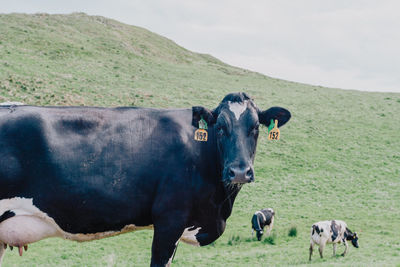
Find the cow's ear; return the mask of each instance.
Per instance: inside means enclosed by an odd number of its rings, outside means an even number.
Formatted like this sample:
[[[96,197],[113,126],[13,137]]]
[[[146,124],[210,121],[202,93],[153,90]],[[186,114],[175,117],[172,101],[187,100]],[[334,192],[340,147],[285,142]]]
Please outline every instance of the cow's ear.
[[[278,119],[278,127],[280,127],[290,120],[291,116],[290,112],[287,110],[281,107],[272,107],[267,110],[263,111],[258,114],[260,123],[268,127],[270,124],[272,119],[274,121]]]
[[[214,124],[216,120],[214,115],[212,111],[204,107],[200,106],[196,106],[192,107],[192,125],[197,128],[198,128],[199,124],[199,122],[201,119],[202,118],[206,121],[208,125],[210,125]]]

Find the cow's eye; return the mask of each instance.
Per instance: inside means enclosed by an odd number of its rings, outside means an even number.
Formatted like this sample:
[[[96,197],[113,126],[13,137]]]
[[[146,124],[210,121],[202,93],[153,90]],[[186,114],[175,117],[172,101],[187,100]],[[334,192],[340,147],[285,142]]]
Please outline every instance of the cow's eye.
[[[218,137],[221,137],[227,135],[226,126],[223,124],[219,125],[217,127],[217,133]]]
[[[259,124],[258,124],[256,125],[255,125],[253,129],[252,129],[250,133],[253,134],[257,134],[259,131]]]
[[[218,137],[219,136],[223,136],[224,134],[224,129],[222,127],[218,127],[217,130]]]

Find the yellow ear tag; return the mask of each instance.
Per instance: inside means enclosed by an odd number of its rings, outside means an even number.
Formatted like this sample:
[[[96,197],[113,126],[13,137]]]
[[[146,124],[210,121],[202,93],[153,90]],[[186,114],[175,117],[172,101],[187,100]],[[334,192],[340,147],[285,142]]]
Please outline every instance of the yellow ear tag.
[[[208,140],[208,132],[206,131],[208,127],[207,128],[207,123],[202,117],[201,120],[199,122],[199,129],[196,130],[194,136],[194,140],[198,141],[205,142]]]
[[[279,140],[280,134],[280,130],[278,128],[278,120],[275,120],[274,126],[273,129],[270,130],[268,136],[268,140]]]
[[[202,129],[198,129],[195,131],[194,140],[198,141],[202,141],[204,142],[208,140],[208,132],[206,130]]]

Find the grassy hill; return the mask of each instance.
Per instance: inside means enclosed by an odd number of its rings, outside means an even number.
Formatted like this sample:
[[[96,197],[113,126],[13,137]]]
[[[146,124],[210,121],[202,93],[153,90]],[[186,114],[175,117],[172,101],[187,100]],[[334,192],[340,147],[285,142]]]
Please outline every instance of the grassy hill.
[[[38,105],[70,105],[172,107],[190,107],[194,105],[203,105],[210,108],[215,108],[226,93],[244,91],[254,97],[258,107],[265,109],[273,105],[287,107],[292,112],[292,119],[281,131],[281,141],[267,142],[265,127],[259,141],[255,166],[256,182],[245,186],[239,195],[223,236],[210,246],[199,248],[180,243],[173,266],[295,266],[308,265],[308,254],[310,227],[313,222],[334,218],[345,220],[351,230],[359,232],[359,250],[351,246],[348,256],[333,258],[331,245],[326,248],[323,261],[315,252],[311,266],[400,266],[400,94],[388,93],[372,93],[326,88],[281,80],[227,65],[212,56],[194,53],[177,45],[172,41],[141,28],[127,25],[105,18],[76,13],[71,15],[23,14],[0,15],[0,102],[9,100]],[[56,239],[49,239],[30,245],[29,251],[21,258],[8,249],[3,266],[149,266],[152,231],[140,231],[116,237],[82,244]],[[255,210],[272,206],[277,212],[273,237],[258,243],[251,236],[250,219]],[[293,226],[297,227],[298,236],[289,238],[288,231]],[[340,245],[338,252],[344,251]]]

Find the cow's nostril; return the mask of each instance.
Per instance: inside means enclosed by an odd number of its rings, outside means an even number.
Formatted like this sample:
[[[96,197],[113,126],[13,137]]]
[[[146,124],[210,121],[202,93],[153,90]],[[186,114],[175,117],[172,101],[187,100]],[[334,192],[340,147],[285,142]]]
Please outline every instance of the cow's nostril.
[[[229,169],[228,176],[229,174],[229,178],[233,179],[235,176],[235,172],[231,169]]]
[[[246,172],[246,176],[251,178],[253,175],[253,170],[251,168]]]

